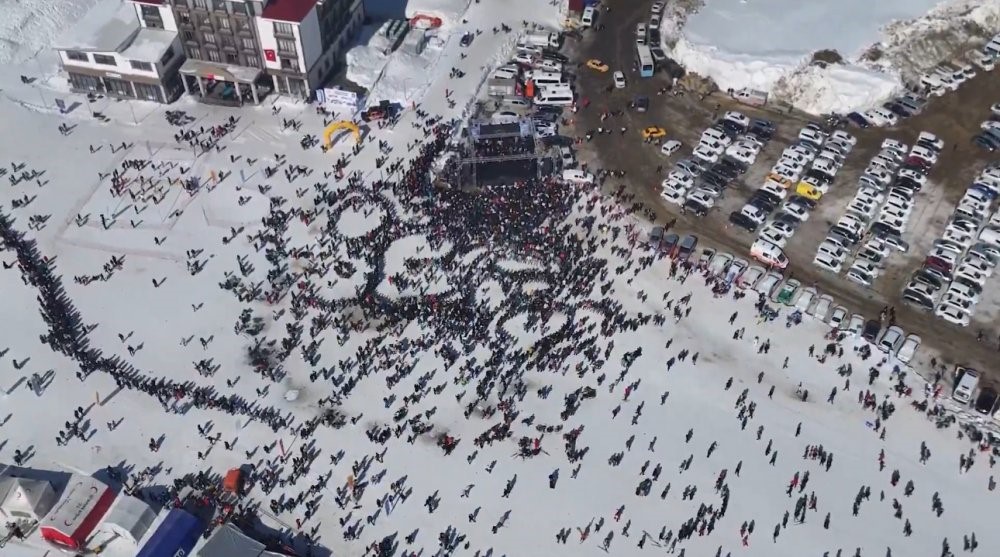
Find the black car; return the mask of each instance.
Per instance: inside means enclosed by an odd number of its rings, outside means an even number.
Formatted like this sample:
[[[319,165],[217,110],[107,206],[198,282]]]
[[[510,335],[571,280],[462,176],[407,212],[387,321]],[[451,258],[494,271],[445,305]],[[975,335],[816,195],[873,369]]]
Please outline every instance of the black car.
[[[777,208],[777,204],[769,197],[767,196],[766,192],[758,192],[749,198],[747,203],[764,211],[770,214]]]
[[[770,192],[762,190],[757,190],[750,199],[759,198],[768,201],[772,207],[771,211],[779,205],[781,201],[780,197]]]
[[[973,138],[973,144],[980,148],[991,152],[997,150],[1000,146],[1000,141],[991,138],[982,134],[981,134]]]
[[[743,163],[725,155],[717,164],[717,167],[722,171],[734,178],[738,175],[744,174],[747,170],[747,166]]]
[[[759,225],[756,221],[748,217],[739,211],[733,211],[729,216],[729,222],[738,227],[746,230],[751,233],[755,233]]]
[[[651,55],[655,63],[658,64],[665,62],[668,58],[662,49],[653,45],[650,49]]]
[[[633,107],[636,111],[641,112],[645,112],[648,110],[650,102],[648,97],[644,96],[638,96],[633,102]]]
[[[678,244],[676,258],[683,262],[687,260],[695,251],[698,244],[698,236],[688,234],[683,237]]]
[[[464,47],[468,47],[472,43],[475,36],[472,32],[465,32],[461,37],[460,42],[460,46]]]
[[[917,292],[908,289],[903,291],[902,301],[907,304],[919,310],[929,312],[934,310],[934,301],[930,298],[918,292]]]
[[[888,102],[882,106],[891,112],[901,118],[906,118],[910,116],[911,112],[907,108],[900,104],[895,102]]]
[[[777,129],[774,124],[768,120],[758,119],[753,119],[749,127],[748,132],[764,140],[770,140]]]
[[[867,128],[871,126],[870,122],[861,114],[857,112],[853,112],[847,115],[847,120],[855,125],[860,128]]]
[[[817,201],[808,198],[800,195],[793,195],[788,199],[788,203],[800,206],[805,208],[811,211],[817,207]]]
[[[569,58],[556,50],[549,48],[544,48],[543,51],[543,57],[547,58],[560,63],[565,64],[569,63]]]
[[[893,184],[893,187],[897,187],[904,188],[910,191],[921,191],[922,186],[919,182],[907,177],[903,176],[901,177],[897,177]]]
[[[558,106],[542,105],[535,105],[535,115],[553,115],[559,117],[562,115],[563,111],[562,107]]]
[[[881,325],[879,321],[872,319],[865,323],[862,333],[862,338],[873,344],[878,337],[881,329]]]
[[[980,391],[974,406],[977,411],[982,414],[991,414],[996,406],[998,395],[997,391],[991,387],[983,387]]]

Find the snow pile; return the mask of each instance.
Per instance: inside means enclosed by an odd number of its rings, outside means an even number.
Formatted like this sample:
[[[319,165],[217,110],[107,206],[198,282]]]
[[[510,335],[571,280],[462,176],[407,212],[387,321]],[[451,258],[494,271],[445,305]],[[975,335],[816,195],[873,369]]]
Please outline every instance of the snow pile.
[[[63,33],[97,5],[106,6],[118,6],[122,0],[5,0],[0,2],[3,15],[0,19],[0,64],[19,64],[31,59],[41,50],[49,48],[55,38]]]
[[[940,0],[893,0],[876,3],[860,0],[832,3],[803,3],[786,0],[755,0],[751,2],[736,0],[709,0],[701,10],[688,16],[684,29],[673,50],[674,57],[689,70],[712,79],[723,89],[745,87],[773,92],[777,98],[805,111],[816,113],[844,112],[870,106],[902,87],[902,82],[891,64],[880,68],[882,73],[860,66],[867,48],[881,39],[883,26],[902,20],[909,21],[933,8]],[[821,50],[834,50],[844,58],[846,64],[817,68],[809,65],[814,53]],[[889,26],[889,31],[899,36],[920,33],[920,27],[912,28],[907,22]],[[959,0],[969,6],[979,20],[987,21],[998,11],[984,6],[974,10],[968,0]],[[994,6],[999,1],[990,0],[989,5]],[[935,12],[951,13],[941,8]]]
[[[1000,30],[1000,0],[954,0],[938,6],[924,16],[912,20],[893,22],[885,27],[882,40],[870,48],[863,57],[871,65],[882,69],[895,68],[906,78],[912,79],[944,60],[963,58],[970,43],[980,44]]]
[[[348,50],[346,55],[347,69],[346,79],[368,90],[378,80],[389,57],[383,50],[371,44],[360,44]]]
[[[874,106],[897,93],[903,88],[897,75],[867,69],[857,65],[830,64],[825,67],[809,65],[783,77],[775,83],[772,92],[777,98],[786,99],[798,109],[811,114],[838,113],[848,113],[861,107]]]

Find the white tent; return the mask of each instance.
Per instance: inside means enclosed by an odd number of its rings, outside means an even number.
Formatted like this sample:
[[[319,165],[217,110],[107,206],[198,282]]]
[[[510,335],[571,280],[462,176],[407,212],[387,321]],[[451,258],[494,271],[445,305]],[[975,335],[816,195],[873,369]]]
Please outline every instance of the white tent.
[[[46,481],[15,477],[0,478],[0,515],[6,520],[20,520],[25,519],[39,521],[49,512],[57,500],[56,494],[50,483]]]
[[[102,532],[113,534],[133,545],[138,546],[139,541],[144,537],[156,518],[156,514],[150,506],[142,500],[132,496],[123,495],[118,498],[105,517],[99,529]]]

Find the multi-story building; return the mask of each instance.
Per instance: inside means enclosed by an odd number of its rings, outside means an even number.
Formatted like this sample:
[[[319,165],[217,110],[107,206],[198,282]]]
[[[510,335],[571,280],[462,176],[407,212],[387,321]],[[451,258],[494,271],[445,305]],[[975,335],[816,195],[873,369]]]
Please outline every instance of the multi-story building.
[[[184,58],[177,34],[164,28],[153,28],[140,25],[131,6],[124,4],[119,6],[110,5],[111,13],[106,9],[96,8],[79,21],[68,34],[57,40],[56,48],[72,89],[78,92],[104,94],[121,98],[131,98],[166,103],[173,102],[180,94],[182,87],[178,72]]]
[[[362,0],[132,0],[143,27],[176,32],[187,58],[179,70],[185,92],[199,94],[203,100],[227,104],[257,103],[271,91],[307,97],[335,71],[349,42],[361,25],[364,14]]]
[[[314,91],[322,86],[328,78],[338,70],[347,47],[362,25],[364,16],[363,0],[269,0],[257,21],[258,33],[263,49],[265,70],[272,78],[274,88],[279,92],[306,98]]]

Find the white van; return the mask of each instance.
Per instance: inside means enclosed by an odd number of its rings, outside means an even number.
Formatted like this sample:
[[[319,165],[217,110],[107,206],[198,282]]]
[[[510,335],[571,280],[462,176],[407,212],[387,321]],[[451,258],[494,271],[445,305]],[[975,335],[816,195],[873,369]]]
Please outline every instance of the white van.
[[[957,371],[961,376],[957,385],[953,393],[953,399],[962,404],[966,405],[970,402],[975,391],[978,386],[979,379],[979,375],[977,371],[970,368],[960,367]]]
[[[571,91],[553,90],[552,92],[543,89],[535,100],[535,105],[550,106],[568,106],[573,104],[574,100],[574,96]]]
[[[541,77],[533,81],[537,88],[554,87],[563,87],[567,88],[570,87],[570,83],[562,77],[555,78],[547,77]]]
[[[570,85],[565,83],[560,84],[544,85],[538,89],[537,96],[556,94],[568,94],[572,95],[573,91]]]
[[[544,83],[545,81],[558,82],[563,80],[563,74],[560,72],[556,72],[540,70],[530,70],[525,72],[525,81],[532,81],[538,84]]]
[[[585,8],[581,18],[581,25],[586,28],[592,27],[595,17],[595,8],[592,6]]]

